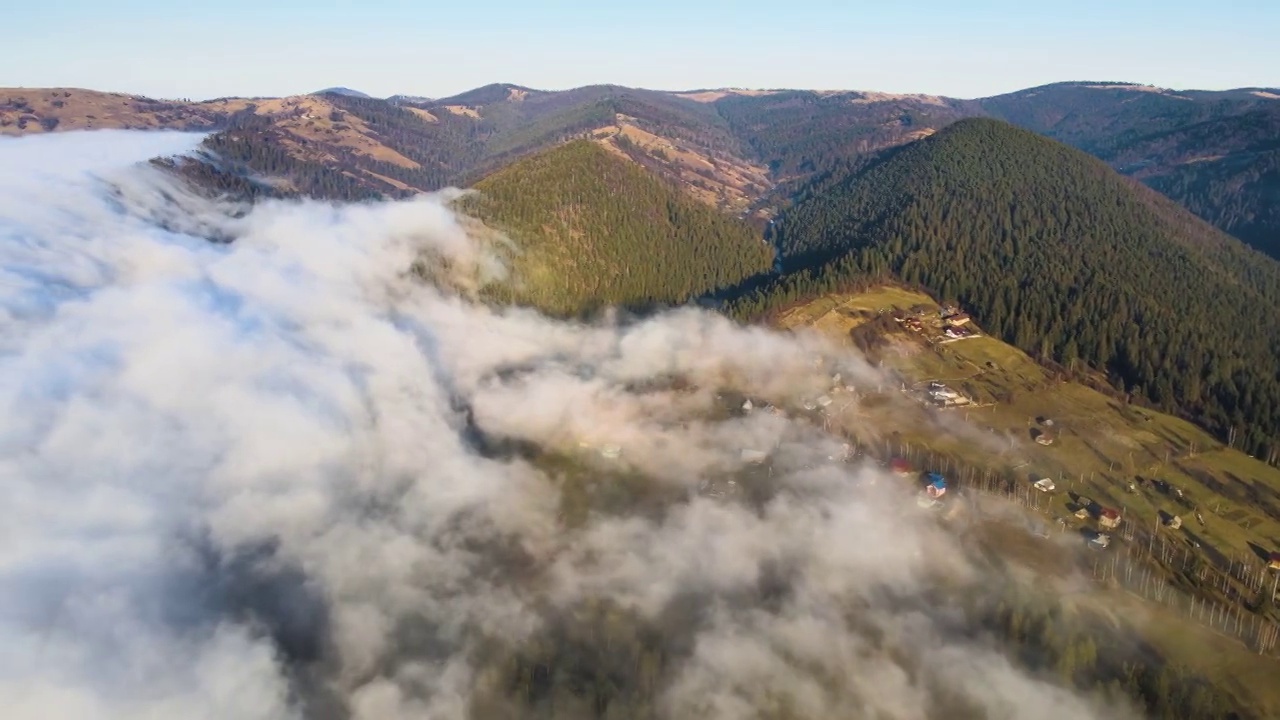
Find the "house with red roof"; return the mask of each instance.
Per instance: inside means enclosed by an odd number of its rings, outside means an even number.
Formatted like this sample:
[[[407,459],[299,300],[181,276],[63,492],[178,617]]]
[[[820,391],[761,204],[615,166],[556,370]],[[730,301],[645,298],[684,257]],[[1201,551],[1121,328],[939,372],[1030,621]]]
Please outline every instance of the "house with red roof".
[[[1109,508],[1102,508],[1099,514],[1098,521],[1100,526],[1106,528],[1116,528],[1121,524],[1122,518],[1121,514],[1116,510]]]

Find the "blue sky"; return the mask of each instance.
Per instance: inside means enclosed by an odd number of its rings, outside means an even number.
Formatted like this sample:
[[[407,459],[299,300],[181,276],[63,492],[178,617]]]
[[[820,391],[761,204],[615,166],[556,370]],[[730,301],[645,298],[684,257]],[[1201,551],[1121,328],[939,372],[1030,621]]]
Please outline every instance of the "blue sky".
[[[72,86],[174,97],[293,94],[341,84],[377,95],[405,93],[439,97],[495,81],[552,89],[604,82],[663,89],[735,86],[869,89],[977,97],[1060,80],[1124,80],[1184,89],[1280,85],[1280,3],[1273,0],[1062,0],[1051,3],[1007,0],[917,0],[911,3],[759,0],[471,0],[449,4],[430,0],[314,0],[308,3],[234,0],[197,4],[136,0],[60,0],[54,3],[20,2],[2,14],[8,29],[0,46],[0,86]]]

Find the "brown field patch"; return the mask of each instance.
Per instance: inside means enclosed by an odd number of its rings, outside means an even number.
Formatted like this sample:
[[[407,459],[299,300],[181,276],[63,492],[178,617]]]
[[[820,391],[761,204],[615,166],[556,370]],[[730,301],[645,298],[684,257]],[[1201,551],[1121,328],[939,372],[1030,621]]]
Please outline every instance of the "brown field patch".
[[[480,113],[474,108],[462,105],[449,105],[444,108],[454,114],[476,119],[481,119]]]
[[[725,153],[712,153],[700,147],[653,133],[639,126],[636,119],[623,114],[616,114],[615,124],[598,128],[592,132],[593,139],[612,153],[643,164],[675,181],[687,192],[701,202],[732,212],[743,212],[772,185],[766,169]]]
[[[217,108],[179,101],[156,100],[134,95],[101,92],[74,88],[0,88],[0,135],[17,135],[55,131],[105,129],[150,129],[183,128],[193,123],[212,124],[220,117]]]
[[[334,160],[333,152],[340,148],[377,160],[409,168],[417,168],[418,164],[379,142],[364,122],[317,96],[297,96],[281,98],[228,98],[199,102],[153,100],[145,97],[68,88],[27,89],[0,89],[0,134],[15,135],[53,131],[108,129],[184,129],[194,125],[215,125],[234,113],[253,107],[256,114],[271,117],[278,128],[299,141],[287,144],[296,156],[323,161]]]
[[[727,96],[736,95],[754,97],[772,95],[780,91],[774,90],[735,88],[726,88],[724,89],[708,90],[684,93],[674,93],[679,97],[705,103],[714,102]]]
[[[947,99],[943,97],[923,94],[909,94],[889,93],[873,91],[856,91],[860,97],[850,99],[851,104],[865,104],[908,100],[925,104],[944,106],[948,104]]]
[[[406,107],[406,109],[428,122],[434,123],[439,121],[435,115],[424,109],[413,107]]]
[[[416,191],[416,189],[402,182],[381,174],[366,170],[363,172],[368,176],[388,184],[400,190],[409,191]]]

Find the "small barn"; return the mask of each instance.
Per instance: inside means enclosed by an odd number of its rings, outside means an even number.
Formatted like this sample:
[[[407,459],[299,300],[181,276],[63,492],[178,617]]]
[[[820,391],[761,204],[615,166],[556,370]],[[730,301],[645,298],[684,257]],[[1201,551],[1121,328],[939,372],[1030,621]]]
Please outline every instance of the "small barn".
[[[1280,570],[1280,552],[1270,552],[1268,567],[1274,570]]]

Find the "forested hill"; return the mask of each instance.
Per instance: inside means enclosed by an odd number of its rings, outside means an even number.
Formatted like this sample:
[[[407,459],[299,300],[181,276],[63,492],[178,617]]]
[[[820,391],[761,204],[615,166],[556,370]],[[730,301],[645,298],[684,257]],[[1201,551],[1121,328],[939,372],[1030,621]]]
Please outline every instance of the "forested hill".
[[[512,298],[558,314],[575,314],[605,305],[642,306],[658,303],[678,303],[765,271],[771,266],[773,253],[754,229],[694,199],[615,152],[588,141],[577,141],[519,160],[475,185],[479,193],[462,200],[461,209],[508,233],[521,249],[512,259],[517,283],[506,290]]]
[[[1079,360],[1106,371],[1114,383],[1164,408],[1182,411],[1220,434],[1237,427],[1248,451],[1262,456],[1275,450],[1280,433],[1280,315],[1280,264],[1226,236],[1169,201],[1082,152],[999,121],[972,118],[958,122],[927,139],[887,154],[881,161],[822,179],[777,221],[776,240],[789,273],[734,305],[738,315],[757,314],[806,296],[879,277],[895,277],[963,302],[987,329],[1030,352],[1069,365]]]

